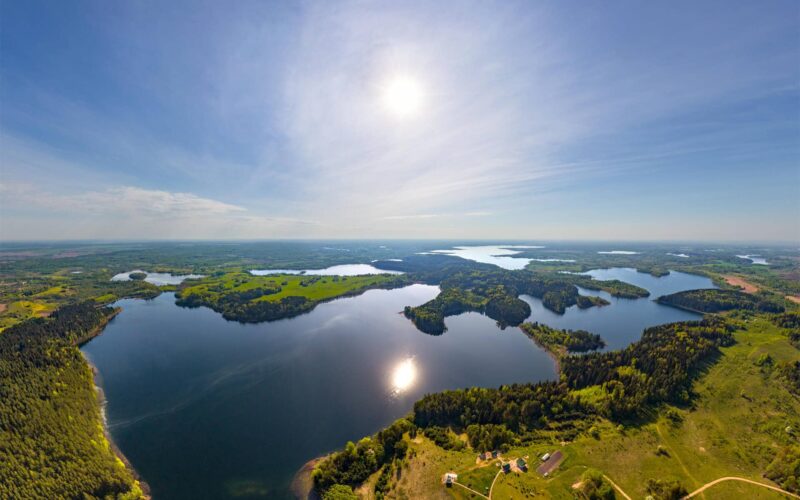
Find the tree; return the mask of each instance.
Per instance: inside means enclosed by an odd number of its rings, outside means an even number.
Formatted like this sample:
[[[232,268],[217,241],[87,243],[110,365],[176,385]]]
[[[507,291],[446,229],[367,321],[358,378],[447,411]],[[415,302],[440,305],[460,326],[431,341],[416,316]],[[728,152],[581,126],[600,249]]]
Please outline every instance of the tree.
[[[340,484],[336,484],[331,487],[323,493],[322,498],[324,500],[357,500],[358,498],[350,486]]]

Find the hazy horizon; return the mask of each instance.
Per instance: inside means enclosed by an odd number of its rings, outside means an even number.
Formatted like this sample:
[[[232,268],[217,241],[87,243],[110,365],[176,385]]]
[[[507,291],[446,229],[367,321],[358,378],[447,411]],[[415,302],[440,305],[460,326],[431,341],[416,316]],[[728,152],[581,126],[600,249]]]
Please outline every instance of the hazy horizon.
[[[121,240],[130,241],[400,239],[516,241],[661,242],[792,244],[800,241],[800,17],[796,2],[703,2],[583,4],[511,2],[343,2],[239,3],[222,8],[216,2],[32,2],[0,3],[0,241]]]
[[[103,245],[145,243],[194,243],[203,244],[222,243],[241,243],[320,242],[413,242],[452,243],[458,245],[489,244],[501,247],[521,243],[534,243],[568,245],[602,245],[600,244],[659,246],[665,245],[684,246],[694,245],[703,246],[716,245],[726,247],[754,247],[758,246],[785,247],[798,247],[799,242],[788,240],[652,240],[608,239],[558,239],[536,238],[452,238],[389,237],[333,238],[305,237],[277,238],[239,238],[217,239],[188,238],[182,239],[173,238],[153,239],[140,238],[120,239],[57,239],[1,240],[0,245],[51,244],[59,245],[78,244]]]

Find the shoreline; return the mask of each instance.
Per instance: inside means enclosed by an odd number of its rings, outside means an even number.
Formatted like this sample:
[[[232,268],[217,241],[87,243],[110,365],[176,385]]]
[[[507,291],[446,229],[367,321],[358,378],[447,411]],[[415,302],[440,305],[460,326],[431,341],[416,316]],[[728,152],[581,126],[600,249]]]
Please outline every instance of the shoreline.
[[[314,469],[318,463],[331,455],[325,455],[320,457],[314,458],[305,463],[295,474],[290,484],[290,490],[297,500],[319,500],[320,496],[313,487],[313,482],[311,475]]]
[[[76,342],[82,357],[92,373],[92,380],[95,391],[97,407],[99,410],[102,426],[103,434],[115,456],[123,463],[141,489],[146,500],[151,500],[152,496],[149,484],[145,481],[129,460],[114,441],[108,427],[105,411],[106,399],[100,380],[101,375],[99,370],[92,362],[89,357],[79,348],[101,334],[102,334],[107,324],[122,311],[122,307],[116,307],[113,313],[106,318],[106,320]]]
[[[555,363],[556,374],[557,378],[556,380],[560,380],[561,376],[561,368],[560,361],[562,356],[567,355],[565,348],[563,353],[552,349],[546,345],[542,343],[534,336],[528,333],[525,329],[521,327],[517,327],[521,332],[531,340],[547,354]]]

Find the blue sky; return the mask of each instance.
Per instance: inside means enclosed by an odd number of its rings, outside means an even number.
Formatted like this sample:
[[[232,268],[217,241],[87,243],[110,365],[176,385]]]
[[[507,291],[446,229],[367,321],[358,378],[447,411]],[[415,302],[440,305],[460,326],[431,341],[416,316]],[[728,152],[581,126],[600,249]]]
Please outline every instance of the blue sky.
[[[3,2],[0,6],[0,229],[1,239],[168,238],[424,237],[455,238],[800,241],[800,9],[796,1],[744,2],[204,2]],[[414,81],[419,110],[402,117],[386,108],[386,91],[399,78]]]

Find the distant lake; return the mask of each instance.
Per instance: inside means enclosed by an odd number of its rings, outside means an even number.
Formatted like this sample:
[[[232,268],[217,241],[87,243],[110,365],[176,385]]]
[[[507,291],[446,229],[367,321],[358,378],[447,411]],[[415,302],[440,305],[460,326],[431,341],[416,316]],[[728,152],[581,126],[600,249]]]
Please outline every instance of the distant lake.
[[[756,255],[737,255],[737,257],[744,259],[750,260],[752,264],[759,265],[769,265],[765,258],[760,257]]]
[[[309,269],[301,270],[279,269],[251,270],[250,273],[256,276],[261,276],[279,274],[293,274],[331,276],[351,276],[381,274],[404,274],[399,271],[392,271],[379,269],[369,264],[348,264],[344,265],[337,265],[322,269]]]
[[[556,328],[577,330],[581,329],[600,334],[607,343],[607,349],[616,349],[623,348],[640,338],[642,330],[649,326],[679,321],[700,319],[702,315],[659,304],[654,301],[657,297],[685,290],[693,289],[716,288],[710,278],[673,271],[667,276],[657,277],[628,268],[596,269],[585,273],[599,280],[609,280],[618,279],[647,289],[651,294],[649,298],[629,299],[612,297],[608,292],[579,289],[581,294],[599,296],[611,302],[608,306],[580,309],[576,306],[569,307],[563,315],[559,315],[545,308],[540,299],[524,295],[520,297],[531,305],[532,313],[527,321],[537,321]]]
[[[148,276],[143,280],[158,286],[171,285],[177,285],[188,279],[197,279],[202,278],[205,276],[192,274],[186,275],[174,275],[167,273],[154,273],[136,270],[115,274],[111,279],[111,281],[130,281],[131,279],[129,275],[132,273],[143,273]]]
[[[174,305],[174,294],[168,292],[151,301],[120,300],[123,310],[100,335],[82,348],[99,370],[107,399],[106,416],[114,440],[153,489],[155,499],[182,499],[254,497],[291,498],[288,487],[294,473],[308,460],[372,433],[407,413],[425,393],[471,386],[496,387],[505,383],[555,379],[554,361],[516,328],[500,330],[492,319],[473,312],[446,319],[448,331],[440,337],[421,333],[400,313],[405,305],[419,305],[438,295],[438,287],[414,285],[400,289],[367,291],[364,295],[321,304],[309,314],[290,319],[251,326],[228,321],[207,308],[187,309]]]
[[[520,245],[485,245],[483,246],[456,246],[451,249],[439,250],[434,250],[430,252],[424,252],[430,254],[441,254],[454,256],[481,263],[493,264],[504,269],[513,270],[518,270],[522,269],[532,260],[538,260],[540,259],[516,258],[511,256],[518,254],[527,249],[540,249],[545,247],[540,246]],[[548,259],[544,262],[554,261],[558,261],[555,259]]]

